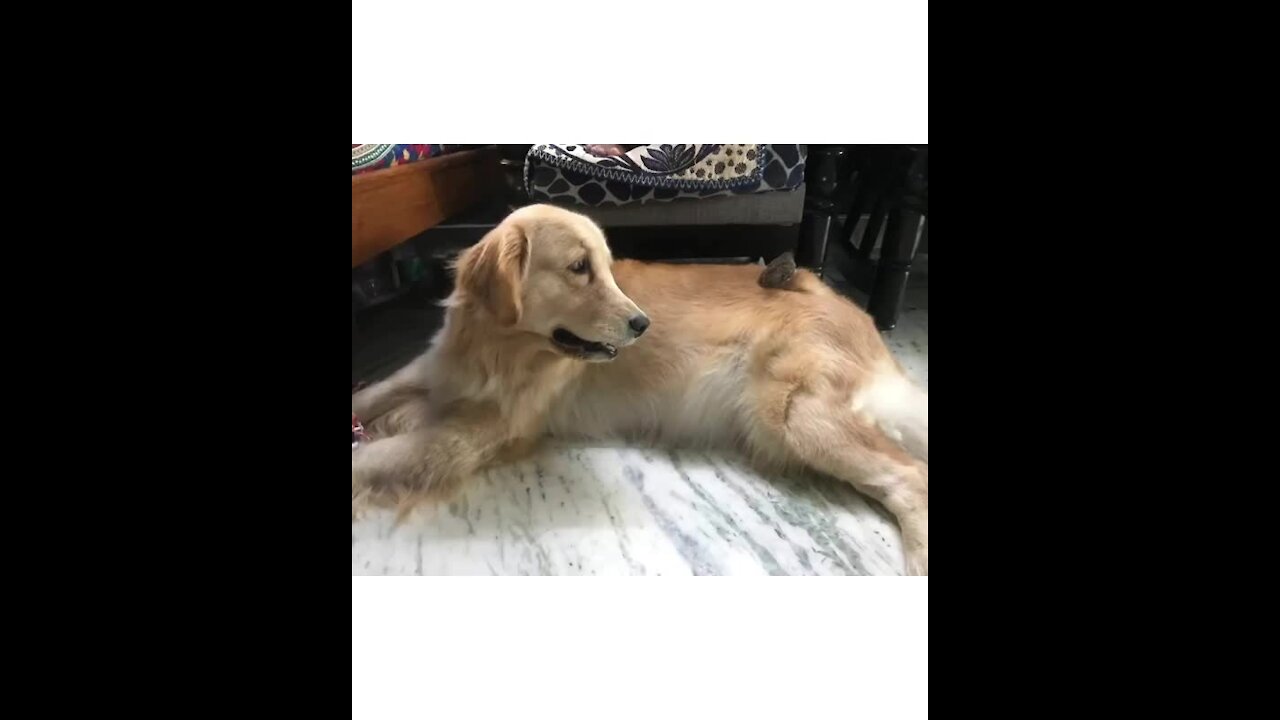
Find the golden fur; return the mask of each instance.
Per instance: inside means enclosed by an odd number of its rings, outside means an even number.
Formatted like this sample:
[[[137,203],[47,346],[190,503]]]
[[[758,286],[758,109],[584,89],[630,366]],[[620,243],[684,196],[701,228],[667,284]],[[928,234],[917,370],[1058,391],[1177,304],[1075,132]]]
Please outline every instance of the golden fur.
[[[613,261],[601,230],[585,216],[537,204],[515,212],[458,260],[456,291],[448,298],[445,322],[428,351],[388,379],[353,396],[353,412],[365,420],[375,440],[352,453],[353,518],[366,501],[393,501],[405,512],[424,499],[446,495],[480,469],[521,456],[545,436],[729,447],[741,450],[766,471],[778,472],[790,465],[805,465],[845,481],[885,505],[900,521],[909,573],[928,574],[928,398],[907,380],[868,316],[805,270],[798,271],[783,290],[760,287],[758,266],[676,265]],[[617,349],[613,360],[604,345],[565,345],[556,330]],[[646,315],[653,324],[640,338],[630,322]]]

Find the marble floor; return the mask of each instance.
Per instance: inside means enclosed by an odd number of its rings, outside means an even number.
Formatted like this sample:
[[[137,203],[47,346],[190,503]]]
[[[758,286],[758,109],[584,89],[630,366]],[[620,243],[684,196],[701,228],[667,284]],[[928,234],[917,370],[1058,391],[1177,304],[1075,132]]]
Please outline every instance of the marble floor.
[[[488,472],[471,482],[453,503],[424,510],[395,527],[391,513],[375,512],[352,524],[352,575],[897,575],[904,571],[899,533],[891,515],[843,483],[820,476],[762,477],[733,455],[610,446],[551,445],[526,461]],[[928,274],[913,277],[900,325],[884,337],[911,376],[924,388],[928,388]],[[353,354],[353,375],[363,371],[365,378],[381,376],[425,346],[425,337],[415,334],[410,342],[373,344]],[[398,322],[382,317],[383,331],[401,322],[422,333],[422,311],[410,308]]]

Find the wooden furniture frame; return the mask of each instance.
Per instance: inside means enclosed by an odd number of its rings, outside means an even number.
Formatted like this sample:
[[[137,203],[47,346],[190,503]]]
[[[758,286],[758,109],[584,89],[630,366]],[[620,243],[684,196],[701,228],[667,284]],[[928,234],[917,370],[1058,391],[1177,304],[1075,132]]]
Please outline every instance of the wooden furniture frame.
[[[497,151],[493,147],[456,153],[352,176],[352,268],[359,265],[480,202],[493,192],[500,181]]]

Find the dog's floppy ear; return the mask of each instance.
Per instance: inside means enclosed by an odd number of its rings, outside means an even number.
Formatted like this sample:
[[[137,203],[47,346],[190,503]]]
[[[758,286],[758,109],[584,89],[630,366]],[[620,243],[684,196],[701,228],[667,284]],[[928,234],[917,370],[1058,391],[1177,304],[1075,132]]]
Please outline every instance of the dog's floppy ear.
[[[504,325],[513,325],[520,319],[522,311],[521,295],[523,283],[528,267],[530,248],[528,239],[523,230],[514,224],[504,223],[487,234],[478,244],[467,251],[460,257],[457,267],[457,285],[467,296],[480,302]]]

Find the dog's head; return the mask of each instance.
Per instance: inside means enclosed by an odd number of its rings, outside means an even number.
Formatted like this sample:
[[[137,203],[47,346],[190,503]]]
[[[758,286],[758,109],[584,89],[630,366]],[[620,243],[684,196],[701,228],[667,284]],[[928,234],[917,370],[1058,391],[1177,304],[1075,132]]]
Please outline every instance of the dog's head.
[[[548,205],[532,205],[516,211],[458,259],[456,290],[461,299],[485,310],[499,326],[538,334],[561,353],[591,361],[613,360],[619,348],[631,344],[648,329],[649,319],[618,287],[611,272],[612,257],[600,228],[585,216]]]

